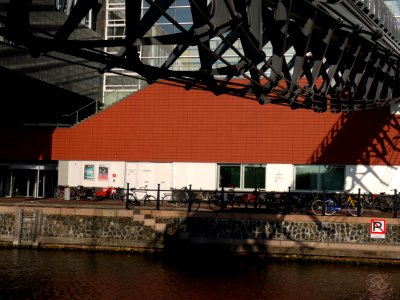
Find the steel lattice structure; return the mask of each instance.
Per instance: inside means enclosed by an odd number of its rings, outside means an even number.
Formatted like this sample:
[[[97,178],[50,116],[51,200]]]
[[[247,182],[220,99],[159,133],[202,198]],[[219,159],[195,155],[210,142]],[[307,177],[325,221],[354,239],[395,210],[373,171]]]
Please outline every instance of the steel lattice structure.
[[[119,68],[136,72],[149,83],[160,81],[177,84],[187,89],[197,88],[210,91],[217,95],[228,94],[255,100],[262,104],[267,103],[288,105],[294,109],[299,108],[312,109],[317,112],[347,112],[377,108],[398,102],[400,98],[399,69],[400,54],[399,37],[399,25],[382,0],[189,0],[192,23],[191,28],[186,28],[177,22],[168,12],[174,0],[144,0],[149,9],[142,15],[142,1],[127,0],[125,4],[126,25],[124,38],[112,40],[99,39],[83,40],[74,38],[73,33],[89,11],[99,11],[100,5],[97,0],[81,0],[77,2],[65,22],[55,29],[51,30],[30,24],[29,18],[34,0],[10,0],[6,15],[1,20],[3,25],[0,32],[6,43],[26,49],[34,56],[57,52],[97,63],[98,72],[104,72]],[[198,69],[183,70],[176,67],[186,50],[193,47],[197,49],[199,60]],[[166,55],[162,61],[152,65],[141,59],[140,49],[147,46],[159,47]],[[174,32],[168,33],[153,29],[160,18],[168,20],[174,27]],[[112,53],[105,50],[110,48],[118,50]],[[237,57],[231,60],[232,52]]]

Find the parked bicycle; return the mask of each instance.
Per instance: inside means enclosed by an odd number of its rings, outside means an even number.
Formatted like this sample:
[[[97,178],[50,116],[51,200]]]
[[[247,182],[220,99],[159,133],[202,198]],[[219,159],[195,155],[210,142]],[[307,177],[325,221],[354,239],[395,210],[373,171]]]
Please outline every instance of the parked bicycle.
[[[245,208],[247,208],[250,206],[256,209],[257,208],[259,208],[261,204],[261,196],[260,198],[261,191],[259,190],[254,190],[253,192],[249,193],[245,193],[241,196],[242,198],[241,200],[244,204]]]
[[[318,199],[313,201],[311,205],[311,209],[314,214],[317,215],[324,215],[322,214],[329,216],[334,215],[336,212],[341,210],[341,207],[331,198],[327,198],[329,199]]]
[[[87,199],[92,200],[96,200],[96,196],[94,187],[85,187],[81,185],[75,187],[71,187],[70,194],[71,199],[78,200]]]
[[[242,195],[238,195],[235,191],[235,187],[230,187],[226,192],[224,191],[217,191],[217,190],[209,194],[208,204],[209,204],[210,209],[211,209],[215,211],[224,210],[225,210],[229,205],[232,209],[234,206],[239,207],[243,204],[243,200]]]
[[[55,188],[55,193],[54,198],[59,199],[64,199],[65,195],[65,187],[62,185],[58,185],[56,189]]]
[[[270,192],[266,192],[261,194],[259,198],[259,202],[258,207],[263,208],[264,206],[268,213],[284,214],[283,213],[295,214],[299,214],[305,210],[303,195],[298,193],[292,193]]]
[[[153,203],[157,200],[155,196],[148,194],[147,185],[143,187],[138,188],[140,189],[132,188],[130,189],[131,193],[130,193],[128,198],[129,200],[134,202],[135,203],[140,202],[138,203],[143,203],[143,205],[149,205],[152,201]],[[140,193],[144,193],[143,197],[138,199],[137,192]]]
[[[207,201],[210,209],[216,211],[221,209],[221,205],[220,204],[221,200],[220,198],[222,197],[220,192],[216,190],[209,193]]]
[[[349,214],[353,216],[357,216],[358,202],[352,194],[351,196],[348,192],[344,194],[327,194],[322,197],[325,199],[321,199],[322,195],[317,193],[315,200],[311,204],[311,208],[312,212],[316,215],[325,215],[330,216],[334,215],[337,211],[342,211],[342,207],[341,203],[344,196],[345,201],[344,205]]]
[[[362,215],[364,211],[363,202],[362,200],[357,199],[357,197],[353,194],[348,191],[345,192],[339,195],[339,198],[338,203],[343,205],[347,210],[351,216],[355,216]]]
[[[370,192],[363,194],[363,205],[366,210],[371,214],[375,214],[379,212],[391,212],[393,209],[393,196],[385,193],[374,194]]]
[[[188,210],[190,205],[190,211],[197,211],[200,207],[202,200],[196,193],[192,192],[186,187],[180,189],[176,189],[171,187],[171,193],[165,193],[161,200],[161,205],[170,205],[174,208],[184,208]]]
[[[113,200],[120,201],[124,201],[126,197],[126,193],[124,188],[116,188],[112,194],[111,193],[111,197]]]

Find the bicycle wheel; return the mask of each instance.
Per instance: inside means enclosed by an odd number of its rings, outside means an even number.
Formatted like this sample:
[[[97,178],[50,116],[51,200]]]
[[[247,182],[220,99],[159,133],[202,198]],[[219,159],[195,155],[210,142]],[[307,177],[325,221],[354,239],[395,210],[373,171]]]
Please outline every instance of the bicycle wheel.
[[[155,196],[149,195],[148,195],[144,197],[143,200],[143,204],[145,205],[149,205],[153,202],[154,203],[156,203],[157,200]]]
[[[172,194],[171,198],[169,202],[170,205],[172,205],[172,208],[178,208],[186,204],[180,196],[179,198],[179,195]]]
[[[163,196],[161,200],[161,203],[159,203],[163,206],[166,205],[170,203],[172,198],[171,194],[167,194]]]
[[[350,215],[354,216],[358,216],[358,200],[352,199],[351,200],[349,199],[346,203],[347,209]],[[363,210],[362,203],[360,203],[360,216],[363,212]]]
[[[316,215],[322,215],[322,211],[323,207],[322,200],[316,200],[312,202],[311,207],[311,211]]]
[[[216,211],[221,210],[221,202],[218,196],[216,195],[210,195],[208,199],[208,204],[211,210]]]
[[[112,193],[112,199],[116,201],[120,201],[124,200],[124,196],[123,192],[115,191],[117,192]]]
[[[140,203],[137,198],[137,197],[133,195],[129,195],[129,198],[126,200],[125,198],[126,203],[125,207],[128,209],[130,209],[134,207],[135,206],[141,205],[140,204]]]

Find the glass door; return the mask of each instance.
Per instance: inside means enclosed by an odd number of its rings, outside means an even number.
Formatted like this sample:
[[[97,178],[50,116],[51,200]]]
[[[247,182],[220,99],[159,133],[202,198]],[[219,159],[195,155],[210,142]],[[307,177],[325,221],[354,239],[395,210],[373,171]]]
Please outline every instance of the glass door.
[[[18,165],[9,166],[9,169],[4,172],[5,176],[2,180],[2,188],[3,196],[10,197],[32,197],[37,198],[50,197],[54,197],[54,191],[57,186],[57,174],[56,166],[36,166]]]

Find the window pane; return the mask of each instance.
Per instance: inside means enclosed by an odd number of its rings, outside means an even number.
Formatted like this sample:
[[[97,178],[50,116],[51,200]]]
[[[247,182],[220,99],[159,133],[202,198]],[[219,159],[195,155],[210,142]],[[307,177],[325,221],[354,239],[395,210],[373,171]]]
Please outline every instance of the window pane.
[[[330,191],[343,191],[344,189],[344,167],[328,166],[321,168],[321,188]]]
[[[296,169],[295,188],[298,190],[318,190],[318,180],[319,166],[297,166]]]
[[[252,166],[245,166],[244,173],[244,188],[253,188],[251,189],[258,188],[262,188],[261,189],[265,188],[265,175],[266,177],[265,167],[261,166],[256,167]]]
[[[239,187],[240,185],[240,166],[219,166],[219,187],[228,187],[232,186]]]

